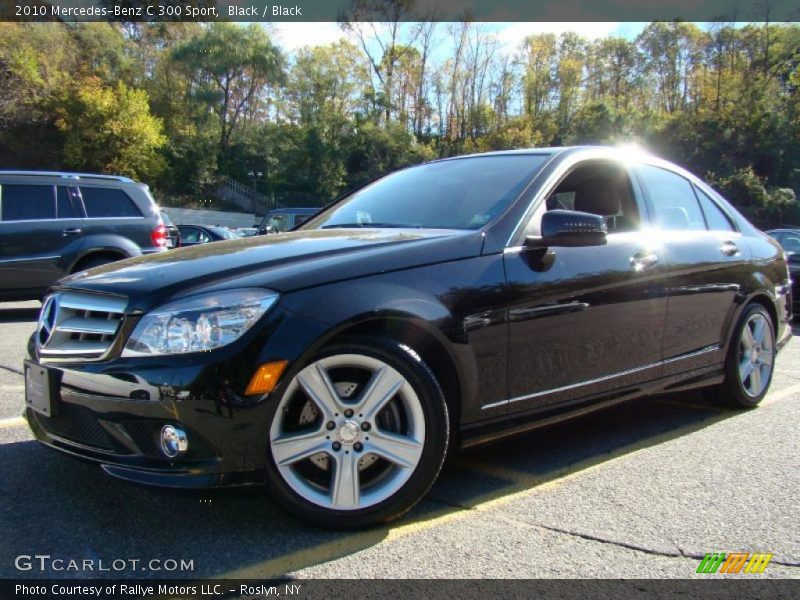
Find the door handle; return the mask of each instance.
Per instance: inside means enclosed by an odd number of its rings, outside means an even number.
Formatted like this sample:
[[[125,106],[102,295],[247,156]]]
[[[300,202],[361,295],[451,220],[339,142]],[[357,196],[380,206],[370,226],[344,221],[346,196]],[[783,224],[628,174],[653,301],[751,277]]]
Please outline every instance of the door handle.
[[[63,230],[62,235],[65,236],[71,236],[78,235],[82,233],[82,228],[81,228],[75,227],[77,228],[67,228]]]
[[[652,268],[658,264],[659,259],[657,254],[653,253],[638,253],[630,258],[631,268],[637,272],[646,270]]]
[[[728,241],[724,241],[720,247],[720,252],[721,250],[722,255],[728,257],[737,255],[739,252],[738,248],[734,242]]]

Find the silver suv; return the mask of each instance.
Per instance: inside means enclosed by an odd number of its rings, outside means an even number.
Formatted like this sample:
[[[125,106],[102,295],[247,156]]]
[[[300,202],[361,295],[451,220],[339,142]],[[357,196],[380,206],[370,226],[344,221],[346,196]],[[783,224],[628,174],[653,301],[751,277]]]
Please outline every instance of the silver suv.
[[[49,287],[63,276],[124,258],[164,251],[167,247],[167,233],[158,209],[146,185],[125,177],[61,172],[0,171],[0,301],[35,299],[43,297]]]

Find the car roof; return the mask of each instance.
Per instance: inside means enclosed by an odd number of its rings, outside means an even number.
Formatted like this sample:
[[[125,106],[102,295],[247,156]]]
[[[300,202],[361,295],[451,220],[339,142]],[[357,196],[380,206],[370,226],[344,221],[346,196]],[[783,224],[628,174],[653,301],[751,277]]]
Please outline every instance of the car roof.
[[[306,207],[294,207],[292,208],[274,209],[267,212],[266,215],[277,214],[312,214],[320,211],[322,208]]]
[[[48,177],[64,179],[89,179],[109,181],[115,181],[123,183],[136,183],[133,179],[119,175],[112,175],[85,173],[55,171],[11,170],[0,170],[0,176],[27,177]]]

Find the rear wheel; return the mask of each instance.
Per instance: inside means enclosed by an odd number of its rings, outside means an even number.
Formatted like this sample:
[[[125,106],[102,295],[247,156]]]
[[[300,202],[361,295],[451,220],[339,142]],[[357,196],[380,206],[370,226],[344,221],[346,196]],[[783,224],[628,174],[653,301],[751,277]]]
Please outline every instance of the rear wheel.
[[[119,259],[112,258],[111,256],[101,255],[102,256],[90,257],[83,260],[73,269],[73,273],[75,273],[108,264]]]
[[[754,303],[745,308],[733,337],[725,365],[725,381],[712,390],[712,396],[728,405],[740,408],[752,408],[759,404],[768,392],[773,373],[776,354],[774,327],[770,316],[762,305]]]
[[[424,363],[404,346],[380,338],[361,338],[331,346],[296,373],[283,391],[271,418],[268,449],[268,482],[276,499],[287,509],[303,519],[324,527],[349,529],[369,526],[399,517],[423,497],[438,475],[446,452],[449,433],[447,407],[435,377]]]

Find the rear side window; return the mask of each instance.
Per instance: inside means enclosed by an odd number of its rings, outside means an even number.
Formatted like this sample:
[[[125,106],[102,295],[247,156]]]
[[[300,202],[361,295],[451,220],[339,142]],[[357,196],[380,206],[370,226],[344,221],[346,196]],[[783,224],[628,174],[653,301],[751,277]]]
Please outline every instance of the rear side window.
[[[655,225],[663,229],[678,230],[706,230],[706,224],[692,185],[688,180],[672,172],[656,167],[645,165],[638,169],[653,207]]]
[[[56,215],[56,207],[54,187],[46,185],[28,185],[4,184],[0,190],[2,201],[2,221],[41,220],[54,219]]]
[[[86,213],[89,218],[130,217],[138,217],[142,216],[139,210],[127,194],[121,190],[109,188],[89,187],[81,187],[80,189]]]
[[[62,186],[57,186],[57,215],[59,219],[81,218],[82,216],[77,208],[78,199],[74,197],[70,190]]]
[[[708,225],[709,230],[724,231],[733,231],[735,230],[729,219],[712,199],[700,189],[695,186],[694,188],[696,192]]]

